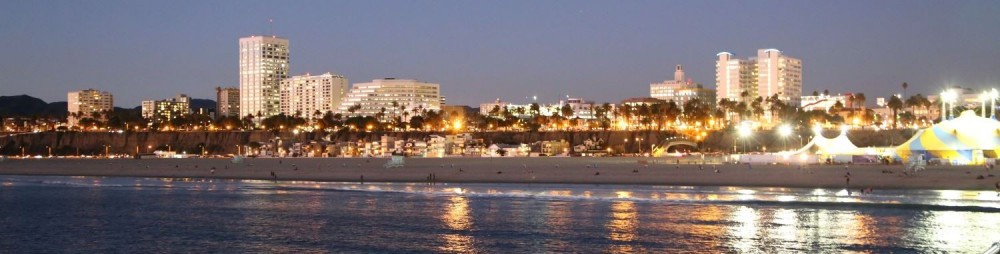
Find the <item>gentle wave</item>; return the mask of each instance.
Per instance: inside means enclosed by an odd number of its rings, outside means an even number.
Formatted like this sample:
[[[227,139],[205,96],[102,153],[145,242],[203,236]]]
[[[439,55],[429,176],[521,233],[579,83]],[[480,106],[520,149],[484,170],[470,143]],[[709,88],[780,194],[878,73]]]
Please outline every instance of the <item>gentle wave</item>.
[[[268,194],[260,191],[299,191],[370,192],[449,196],[457,195],[481,198],[524,198],[548,200],[587,201],[613,202],[618,201],[667,203],[672,204],[709,204],[732,205],[817,207],[828,209],[884,208],[913,209],[943,211],[1000,212],[1000,198],[980,200],[958,196],[945,199],[935,196],[936,191],[882,191],[878,194],[867,194],[863,196],[844,196],[844,190],[773,188],[707,187],[679,186],[574,185],[560,184],[444,184],[430,185],[418,183],[375,183],[363,184],[343,182],[279,181],[181,178],[74,177],[47,176],[4,176],[0,181],[6,185],[52,185],[74,187],[85,187],[195,190],[200,191],[210,190],[243,191],[259,194]],[[979,192],[979,196],[988,196],[989,192]]]

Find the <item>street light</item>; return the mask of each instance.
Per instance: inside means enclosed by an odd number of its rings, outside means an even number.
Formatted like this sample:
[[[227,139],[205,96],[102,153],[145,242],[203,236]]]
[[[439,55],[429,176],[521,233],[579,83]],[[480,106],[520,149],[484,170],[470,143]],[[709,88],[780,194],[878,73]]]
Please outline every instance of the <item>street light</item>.
[[[786,124],[782,124],[784,125],[779,126],[778,131],[779,135],[782,137],[783,145],[784,148],[787,148],[787,140],[788,136],[790,136],[792,132],[792,127]]]
[[[949,89],[950,90],[946,90],[941,93],[942,111],[942,121],[946,119],[947,119],[948,115],[950,115],[950,108],[954,106],[954,103],[956,99],[957,95],[954,91]],[[947,106],[950,102],[952,104],[951,106]]]
[[[746,153],[746,142],[747,142],[746,138],[752,135],[752,132],[751,127],[745,124],[742,124],[738,129],[738,134],[741,139],[742,139],[743,147],[743,152]]]
[[[1000,94],[998,94],[998,91],[994,88],[992,88],[989,94],[990,98],[990,104],[991,114],[991,118],[995,118],[995,102]]]

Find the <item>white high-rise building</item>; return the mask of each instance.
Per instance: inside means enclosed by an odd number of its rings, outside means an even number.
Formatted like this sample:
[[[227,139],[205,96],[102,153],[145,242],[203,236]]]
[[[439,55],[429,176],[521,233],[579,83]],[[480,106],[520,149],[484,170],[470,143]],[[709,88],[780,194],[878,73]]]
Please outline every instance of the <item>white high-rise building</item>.
[[[80,119],[92,117],[93,113],[113,110],[113,95],[109,92],[92,89],[69,92],[67,98],[68,122],[69,126],[76,126]]]
[[[716,85],[717,99],[728,99],[734,101],[743,101],[742,93],[747,91],[746,98],[752,98],[756,97],[757,90],[756,85],[756,65],[754,61],[742,59],[737,59],[732,53],[726,52],[717,53],[718,58],[716,65]]]
[[[323,115],[327,112],[336,111],[347,91],[348,81],[344,76],[333,74],[328,72],[321,75],[312,76],[308,74],[304,75],[296,76],[286,79],[281,82],[281,112],[287,115],[294,115],[298,112],[301,117],[312,118],[317,110]]]
[[[736,59],[732,53],[724,52],[717,54],[716,71],[717,99],[727,99],[735,101],[749,100],[758,97],[769,97],[777,94],[781,100],[791,105],[799,105],[802,85],[802,64],[801,60],[786,56],[776,49],[759,49],[756,57],[752,57],[748,59]],[[743,92],[746,92],[746,98],[742,97]]]
[[[280,82],[288,77],[289,63],[289,40],[274,36],[251,36],[244,37],[239,40],[240,99],[239,113],[241,117],[249,115],[269,117],[280,113]]]
[[[801,60],[783,55],[778,49],[759,49],[756,60],[758,96],[769,97],[777,94],[780,100],[791,105],[799,105],[801,96],[802,82],[802,64]]]
[[[373,116],[385,110],[386,116],[403,115],[404,109],[412,115],[413,110],[441,110],[441,100],[439,84],[403,79],[386,78],[374,80],[369,83],[355,83],[337,110],[344,114],[351,114],[352,106],[354,110],[352,115]],[[410,119],[402,119],[406,122]],[[397,106],[393,106],[394,101]]]

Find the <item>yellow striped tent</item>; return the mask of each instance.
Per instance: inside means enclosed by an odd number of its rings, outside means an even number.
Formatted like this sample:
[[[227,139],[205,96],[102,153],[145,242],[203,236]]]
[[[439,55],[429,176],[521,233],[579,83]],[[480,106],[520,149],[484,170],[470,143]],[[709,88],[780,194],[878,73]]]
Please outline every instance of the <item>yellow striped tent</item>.
[[[904,161],[908,161],[910,157],[919,154],[923,154],[925,159],[937,158],[942,159],[958,164],[982,164],[985,158],[996,158],[1000,148],[1000,122],[993,119],[978,116],[972,111],[965,111],[957,118],[939,123],[919,131],[912,138],[895,149],[898,156]]]

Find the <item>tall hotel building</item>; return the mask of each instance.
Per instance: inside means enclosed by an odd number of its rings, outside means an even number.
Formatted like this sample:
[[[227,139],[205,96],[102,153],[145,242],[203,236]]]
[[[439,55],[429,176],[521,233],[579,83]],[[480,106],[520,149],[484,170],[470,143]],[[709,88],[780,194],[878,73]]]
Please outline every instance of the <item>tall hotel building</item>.
[[[233,87],[216,87],[216,114],[216,119],[220,119],[224,117],[241,117],[239,110],[240,109],[239,104],[240,95],[239,88]]]
[[[76,126],[81,118],[91,117],[94,112],[108,111],[113,110],[113,97],[110,92],[88,89],[85,90],[69,92],[67,98],[68,122],[70,126]]]
[[[240,116],[252,115],[266,117],[280,114],[280,82],[288,77],[289,63],[289,40],[274,36],[251,36],[240,38],[239,43],[240,102],[239,111]]]
[[[778,49],[759,49],[756,57],[745,59],[737,59],[730,52],[722,52],[717,54],[716,71],[717,95],[718,99],[724,98],[736,101],[751,100],[757,97],[769,97],[777,94],[780,99],[790,105],[799,105],[802,85],[802,64],[801,60],[784,55]],[[746,98],[741,97],[743,92],[747,92]]]
[[[440,110],[442,101],[440,95],[439,84],[422,82],[414,80],[387,78],[374,80],[369,83],[358,83],[353,86],[338,108],[339,112],[346,114],[350,113],[349,108],[356,106],[360,107],[352,114],[366,116],[373,116],[384,108],[387,115],[402,114],[402,109],[393,106],[394,101],[408,111],[415,109]]]
[[[301,117],[312,118],[317,111],[323,114],[330,112],[337,111],[346,92],[348,84],[348,80],[343,76],[334,74],[328,72],[321,75],[313,76],[308,74],[289,78],[282,81],[280,90],[281,102],[281,112],[287,115],[293,115],[299,112]]]

